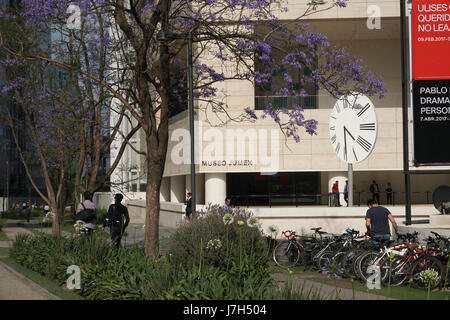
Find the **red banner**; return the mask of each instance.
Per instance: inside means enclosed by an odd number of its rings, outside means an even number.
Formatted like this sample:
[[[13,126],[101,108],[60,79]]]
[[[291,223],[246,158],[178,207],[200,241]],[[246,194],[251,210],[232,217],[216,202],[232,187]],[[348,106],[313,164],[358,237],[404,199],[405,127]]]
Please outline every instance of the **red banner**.
[[[446,0],[412,0],[412,50],[413,60],[412,64],[413,70],[413,80],[419,80],[444,79],[450,79],[450,1]]]

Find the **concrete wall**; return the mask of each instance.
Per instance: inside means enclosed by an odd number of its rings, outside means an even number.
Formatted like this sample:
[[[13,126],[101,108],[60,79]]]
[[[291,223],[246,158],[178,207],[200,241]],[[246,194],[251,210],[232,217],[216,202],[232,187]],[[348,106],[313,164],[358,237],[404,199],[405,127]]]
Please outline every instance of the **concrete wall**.
[[[98,209],[108,209],[109,207],[114,201],[113,199],[114,195],[113,193],[105,192],[96,192],[93,197],[93,201],[97,208]]]
[[[160,205],[161,208],[160,213],[160,225],[166,227],[173,228],[177,228],[181,222],[185,211],[185,205],[179,203],[161,202]],[[130,217],[130,223],[145,223],[145,209],[146,205],[144,200],[129,200],[126,204]]]
[[[274,225],[281,231],[288,230],[294,230],[298,233],[306,234],[311,233],[310,228],[317,227],[322,227],[323,231],[335,234],[344,233],[346,228],[352,228],[358,230],[363,233],[366,231],[365,222],[365,216],[367,208],[361,207],[347,208],[343,207],[337,208],[322,207],[282,208],[276,208],[256,207],[250,209],[260,220],[262,229],[266,232],[269,226]],[[182,221],[185,210],[184,204],[175,203],[161,202],[160,225],[166,227],[177,228]],[[130,214],[131,223],[145,223],[145,202],[141,200],[132,200],[127,203],[128,210]],[[421,220],[428,219],[432,216],[436,215],[437,211],[431,206],[414,206],[412,209],[412,216],[413,220]],[[387,207],[391,212],[399,225],[405,220],[404,207]],[[198,210],[204,209],[204,206],[199,206]]]
[[[343,207],[338,208],[320,207],[304,207],[302,208],[255,208],[251,209],[260,220],[264,232],[271,225],[277,226],[281,237],[281,231],[286,230],[294,230],[300,234],[311,234],[311,228],[322,227],[322,230],[330,233],[337,234],[344,233],[347,228],[352,228],[363,233],[366,231],[365,222],[365,215],[368,208],[362,207],[347,208]],[[412,207],[412,220],[418,220],[429,219],[430,215],[434,215],[436,210],[430,206]],[[405,211],[404,207],[393,207],[387,206],[399,225],[405,220]]]

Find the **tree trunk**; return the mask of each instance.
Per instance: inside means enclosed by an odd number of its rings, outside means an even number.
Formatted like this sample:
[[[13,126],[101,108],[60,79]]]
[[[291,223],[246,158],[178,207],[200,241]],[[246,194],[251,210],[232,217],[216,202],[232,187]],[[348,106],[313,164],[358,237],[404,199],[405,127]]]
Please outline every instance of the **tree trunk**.
[[[60,222],[58,211],[58,207],[56,203],[56,201],[54,204],[50,204],[50,208],[52,213],[54,214],[52,222],[52,234],[55,236],[59,236],[60,234],[60,227],[59,220]]]
[[[146,208],[145,231],[145,253],[148,258],[156,259],[159,255],[159,225],[160,203],[160,188],[162,177],[162,168],[154,164],[152,166],[150,161],[147,161],[147,175],[146,198]]]

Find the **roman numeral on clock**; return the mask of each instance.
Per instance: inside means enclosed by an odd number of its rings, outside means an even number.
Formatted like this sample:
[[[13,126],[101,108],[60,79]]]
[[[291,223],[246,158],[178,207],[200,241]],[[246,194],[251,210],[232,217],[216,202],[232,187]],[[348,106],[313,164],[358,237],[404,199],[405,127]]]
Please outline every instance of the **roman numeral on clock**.
[[[371,106],[370,103],[367,103],[364,108],[359,111],[357,115],[359,118],[363,113],[364,115],[364,112],[368,110],[370,107]]]
[[[332,139],[331,137],[331,141],[334,145],[334,141],[335,142],[337,137],[335,136],[337,135],[333,135]]]
[[[338,154],[340,149],[340,142],[338,142],[338,143],[335,150],[336,154]]]
[[[369,152],[372,146],[372,144],[360,136],[359,135],[356,141],[366,152]]]
[[[360,130],[367,130],[374,131],[375,129],[375,123],[362,123],[364,124],[360,124]]]
[[[339,105],[336,104],[335,108],[338,113],[340,113],[341,109],[340,109]]]
[[[329,130],[333,130],[334,131],[335,130],[335,126],[333,126],[329,128],[331,129]]]
[[[350,107],[350,104],[347,99],[343,99],[343,108],[345,109]]]

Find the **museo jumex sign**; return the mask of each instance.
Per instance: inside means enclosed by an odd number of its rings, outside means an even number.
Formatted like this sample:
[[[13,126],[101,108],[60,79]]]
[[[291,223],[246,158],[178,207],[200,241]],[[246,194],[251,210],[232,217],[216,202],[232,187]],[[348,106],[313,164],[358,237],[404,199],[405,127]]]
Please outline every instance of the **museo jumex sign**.
[[[434,165],[450,163],[450,148],[448,142],[450,135],[450,0],[412,0],[411,26],[412,32],[411,36],[412,56],[413,99],[413,123],[414,133],[413,138],[414,160],[415,165]]]

